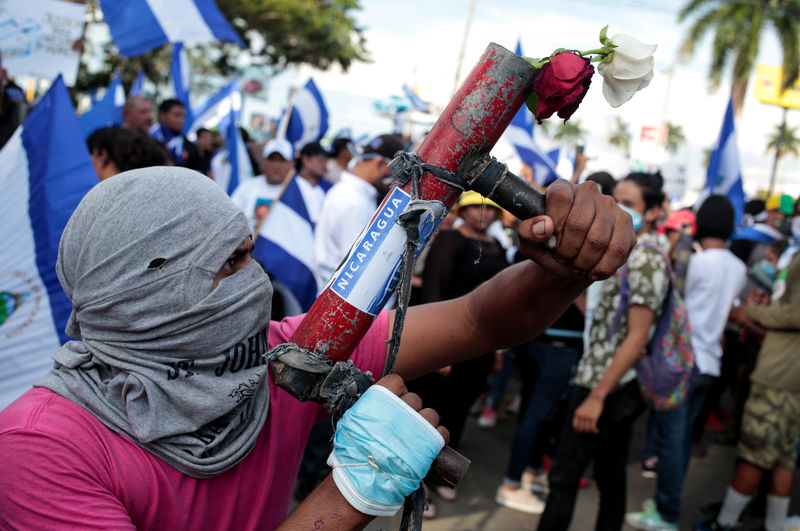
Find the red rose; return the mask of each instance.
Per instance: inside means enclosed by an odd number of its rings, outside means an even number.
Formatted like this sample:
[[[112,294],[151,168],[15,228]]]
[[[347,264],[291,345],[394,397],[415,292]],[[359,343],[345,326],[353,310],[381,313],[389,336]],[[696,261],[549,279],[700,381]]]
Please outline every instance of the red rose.
[[[560,118],[567,120],[577,109],[589,88],[594,70],[589,58],[585,58],[572,52],[559,52],[550,59],[536,74],[533,81],[533,91],[538,95],[538,106],[535,113],[537,120],[541,121],[557,113]]]

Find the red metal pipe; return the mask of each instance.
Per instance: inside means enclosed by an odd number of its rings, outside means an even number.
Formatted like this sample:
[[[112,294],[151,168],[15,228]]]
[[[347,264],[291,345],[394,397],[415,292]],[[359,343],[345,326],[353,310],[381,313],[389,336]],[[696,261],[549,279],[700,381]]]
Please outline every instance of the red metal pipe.
[[[290,340],[303,348],[324,354],[335,361],[347,359],[366,332],[397,282],[397,270],[405,245],[404,232],[398,245],[398,226],[393,233],[387,223],[393,223],[410,196],[411,182],[401,187],[393,188],[381,204],[342,266],[308,312]],[[536,71],[526,60],[492,42],[487,48],[420,146],[418,154],[424,162],[464,175],[479,161],[484,160],[527,97]],[[441,200],[449,210],[461,192],[426,173],[419,182],[419,198]],[[421,231],[421,239],[427,239],[438,227],[438,222]],[[381,260],[371,261],[377,248],[381,252]]]

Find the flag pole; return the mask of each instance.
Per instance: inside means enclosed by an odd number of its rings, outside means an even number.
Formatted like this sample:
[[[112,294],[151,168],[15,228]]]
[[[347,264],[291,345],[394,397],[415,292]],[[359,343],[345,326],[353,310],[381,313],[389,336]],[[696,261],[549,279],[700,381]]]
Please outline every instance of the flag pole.
[[[295,174],[294,167],[284,178],[279,193],[268,207],[264,217],[256,223],[255,236],[259,235],[261,227],[264,225],[272,210],[272,206],[281,200],[287,188]],[[275,139],[285,139],[286,133],[293,108],[293,100],[297,91],[297,88],[291,88],[290,91],[286,110],[277,130]]]

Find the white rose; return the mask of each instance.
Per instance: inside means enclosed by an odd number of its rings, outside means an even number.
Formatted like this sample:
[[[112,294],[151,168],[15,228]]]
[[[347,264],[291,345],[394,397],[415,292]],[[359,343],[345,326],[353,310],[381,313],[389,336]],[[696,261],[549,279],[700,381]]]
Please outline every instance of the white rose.
[[[619,34],[610,39],[617,46],[613,51],[611,62],[598,64],[598,71],[604,77],[603,90],[604,97],[612,107],[618,107],[629,100],[635,93],[648,85],[653,76],[654,61],[653,56],[657,46],[642,43],[629,35]]]

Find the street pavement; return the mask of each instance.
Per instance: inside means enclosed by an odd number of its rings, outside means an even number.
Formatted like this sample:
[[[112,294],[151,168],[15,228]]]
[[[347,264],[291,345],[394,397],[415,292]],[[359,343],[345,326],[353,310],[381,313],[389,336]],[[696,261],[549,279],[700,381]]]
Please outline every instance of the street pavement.
[[[424,520],[424,531],[496,531],[535,530],[539,517],[496,505],[494,501],[495,492],[503,476],[509,455],[510,444],[516,424],[515,418],[500,418],[494,429],[480,429],[474,419],[470,419],[459,450],[473,462],[458,487],[458,498],[451,503],[433,495],[437,513],[436,518]],[[735,447],[709,443],[704,459],[693,458],[685,480],[682,500],[683,506],[680,522],[680,530],[691,530],[693,521],[701,516],[701,508],[722,500],[733,471],[736,456]],[[654,496],[655,480],[642,478],[640,461],[638,457],[644,435],[645,416],[641,415],[637,423],[627,473],[628,482],[627,503],[628,512],[640,510],[642,502]],[[598,492],[593,481],[588,487],[580,491],[570,531],[593,531],[598,502]],[[367,529],[373,531],[399,529],[400,514],[394,517],[376,519]],[[747,510],[740,531],[758,530],[762,522]],[[800,513],[800,490],[795,484],[789,515]],[[714,433],[707,433],[707,439],[713,440]],[[633,529],[625,525],[625,531]]]

